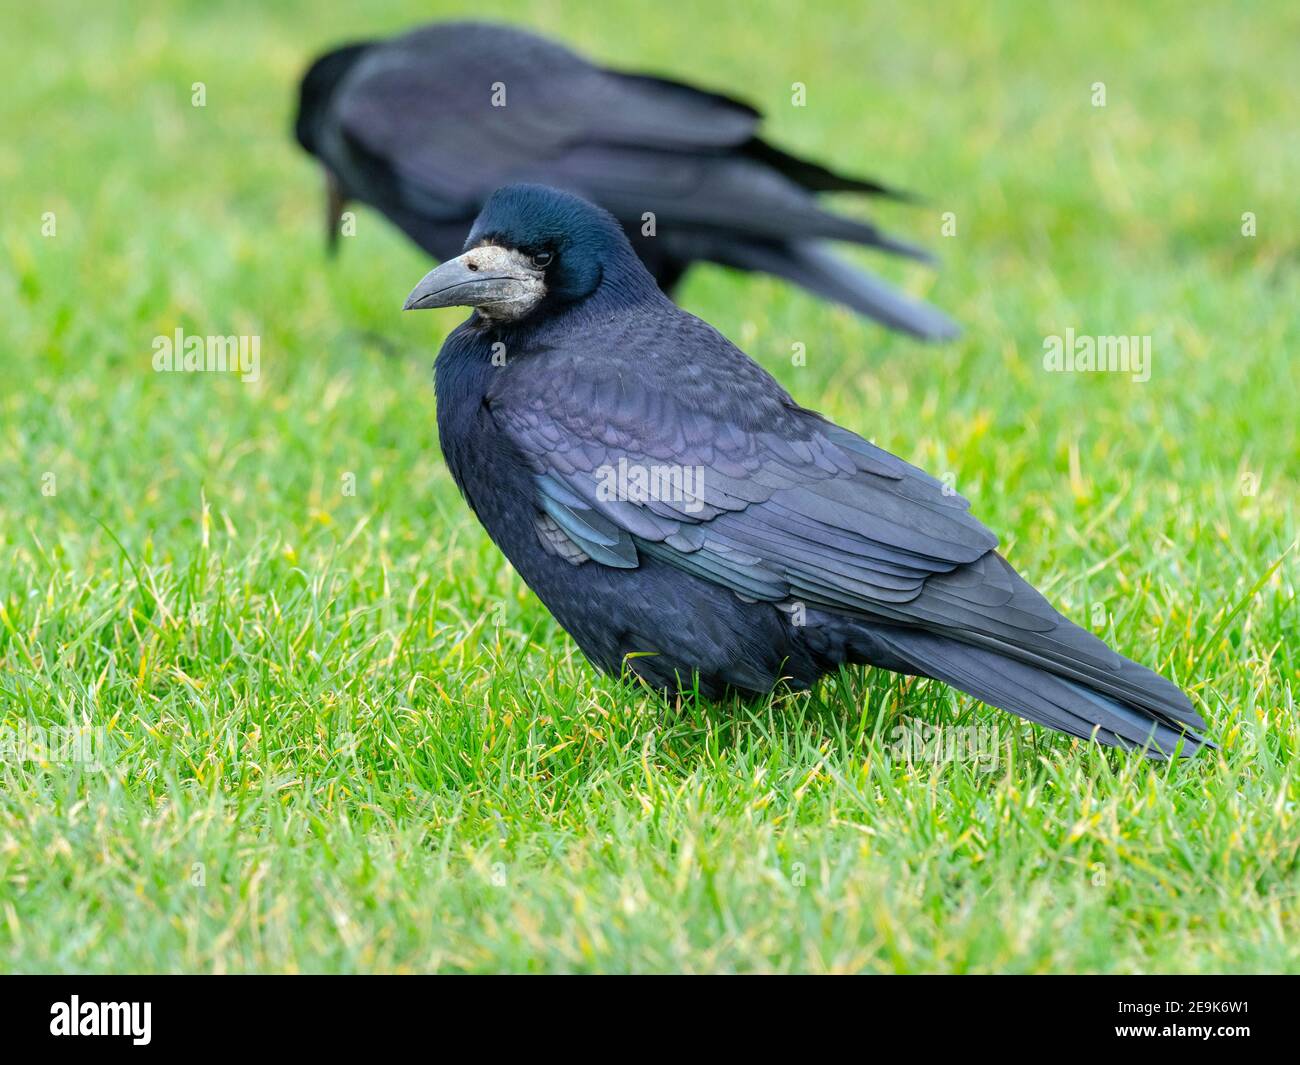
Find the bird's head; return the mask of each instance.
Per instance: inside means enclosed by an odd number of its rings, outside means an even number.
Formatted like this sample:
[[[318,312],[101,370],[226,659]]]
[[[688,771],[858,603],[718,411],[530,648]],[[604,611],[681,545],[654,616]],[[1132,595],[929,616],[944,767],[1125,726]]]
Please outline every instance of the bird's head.
[[[491,321],[514,322],[586,301],[611,282],[622,292],[655,285],[637,259],[618,222],[604,210],[576,196],[546,186],[521,184],[498,189],[487,201],[471,229],[464,254],[431,270],[407,297],[404,310],[457,306],[473,307]]]
[[[295,121],[295,135],[301,146],[309,153],[318,155],[321,127],[327,119],[327,113],[337,88],[356,63],[371,46],[372,42],[360,42],[335,49],[318,57],[305,72],[300,84],[298,109]]]

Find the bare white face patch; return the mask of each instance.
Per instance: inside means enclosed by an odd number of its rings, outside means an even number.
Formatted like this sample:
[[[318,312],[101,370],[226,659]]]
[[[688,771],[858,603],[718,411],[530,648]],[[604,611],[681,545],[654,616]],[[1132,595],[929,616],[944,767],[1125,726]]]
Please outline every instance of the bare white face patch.
[[[483,245],[461,256],[470,268],[481,272],[509,277],[512,283],[502,297],[489,302],[476,305],[480,313],[489,318],[512,321],[520,319],[530,313],[546,295],[545,271],[533,265],[529,257],[521,251],[493,245]]]
[[[545,270],[534,265],[528,255],[520,251],[486,243],[444,263],[429,272],[409,295],[404,309],[460,306],[475,307],[481,315],[493,320],[516,321],[533,311],[546,295]]]

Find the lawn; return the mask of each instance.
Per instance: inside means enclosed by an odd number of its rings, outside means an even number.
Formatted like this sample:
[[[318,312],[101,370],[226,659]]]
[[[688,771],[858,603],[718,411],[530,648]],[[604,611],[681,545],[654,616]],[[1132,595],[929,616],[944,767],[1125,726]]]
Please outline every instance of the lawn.
[[[1300,971],[1300,616],[1296,610],[1300,402],[1294,57],[1300,14],[1295,5],[1071,4],[749,4],[373,3],[81,4],[54,0],[7,13],[0,106],[0,747],[0,969],[11,971]],[[335,262],[324,256],[322,183],[289,135],[298,73],[321,47],[459,12],[525,22],[616,66],[673,74],[753,101],[782,146],[922,192],[923,205],[843,203],[934,249],[941,269],[862,258],[964,324],[960,342],[924,347],[770,280],[699,267],[679,295],[813,407],[952,482],[1002,539],[1004,550],[1067,614],[1189,690],[1220,749],[1172,766],[1068,741],[930,683],[848,672],[811,693],[757,704],[666,704],[596,673],[491,544],[457,494],[436,447],[431,361],[462,312],[398,313],[428,262],[376,213],[363,207]],[[179,330],[260,337],[258,378],[153,371],[155,338]],[[1150,375],[1046,373],[1044,339],[1065,333],[1150,336]],[[933,742],[909,759],[899,735],[979,739],[980,758]]]

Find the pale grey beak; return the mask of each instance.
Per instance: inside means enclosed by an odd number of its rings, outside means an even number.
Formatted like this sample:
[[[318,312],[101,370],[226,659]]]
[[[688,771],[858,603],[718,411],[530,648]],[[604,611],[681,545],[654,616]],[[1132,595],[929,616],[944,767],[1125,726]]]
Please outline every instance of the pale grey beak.
[[[484,309],[490,317],[515,318],[531,309],[546,292],[539,272],[529,269],[526,258],[515,251],[493,246],[485,246],[474,249],[437,267],[428,273],[411,292],[405,301],[404,310],[460,306]]]

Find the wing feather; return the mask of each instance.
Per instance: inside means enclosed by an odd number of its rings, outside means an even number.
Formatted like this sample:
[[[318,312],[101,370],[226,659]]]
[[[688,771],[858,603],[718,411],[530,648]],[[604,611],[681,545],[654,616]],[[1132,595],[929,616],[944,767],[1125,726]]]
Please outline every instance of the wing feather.
[[[711,330],[710,362],[736,379],[723,395],[692,374],[690,352],[702,336],[682,337],[658,361],[646,360],[635,386],[589,358],[554,356],[548,386],[538,392],[536,375],[516,387],[507,373],[490,396],[490,411],[537,476],[539,508],[591,563],[631,568],[647,556],[701,577],[745,599],[782,606],[800,602],[876,623],[938,634],[1062,677],[1059,702],[1079,707],[1094,700],[1069,686],[1093,684],[1149,710],[1164,722],[1200,722],[1178,687],[1118,655],[1093,635],[1067,621],[996,552],[997,538],[970,515],[966,500],[898,457],[794,404],[774,380]],[[619,466],[648,469],[669,464],[697,470],[698,497],[618,498],[601,489],[602,478]],[[1118,737],[1133,734],[1132,723],[1117,718],[1108,725]]]

